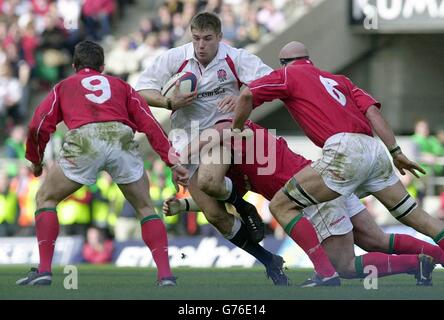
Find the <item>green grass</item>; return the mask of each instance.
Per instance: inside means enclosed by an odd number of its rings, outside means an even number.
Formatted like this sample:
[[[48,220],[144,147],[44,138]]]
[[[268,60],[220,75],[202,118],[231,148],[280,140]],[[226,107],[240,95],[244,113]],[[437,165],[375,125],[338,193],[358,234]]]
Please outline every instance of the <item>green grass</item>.
[[[264,276],[264,270],[260,268],[244,269],[198,269],[180,268],[173,271],[178,278],[178,287],[159,288],[155,286],[155,270],[140,268],[117,268],[113,266],[92,266],[82,265],[78,267],[79,273],[78,290],[65,290],[63,284],[64,276],[62,268],[54,268],[53,284],[49,287],[19,287],[14,284],[16,280],[26,274],[29,268],[22,266],[0,267],[0,299],[132,299],[169,300],[173,299],[184,300],[204,300],[208,299],[225,300],[251,300],[255,299],[268,300],[281,299],[285,300],[322,299],[444,299],[444,271],[436,270],[433,275],[434,287],[416,287],[413,276],[401,275],[379,279],[377,290],[365,290],[361,281],[357,280],[344,280],[342,287],[332,288],[309,288],[303,289],[296,286],[288,287],[276,287]],[[293,284],[299,284],[311,275],[311,270],[288,270],[287,273]]]

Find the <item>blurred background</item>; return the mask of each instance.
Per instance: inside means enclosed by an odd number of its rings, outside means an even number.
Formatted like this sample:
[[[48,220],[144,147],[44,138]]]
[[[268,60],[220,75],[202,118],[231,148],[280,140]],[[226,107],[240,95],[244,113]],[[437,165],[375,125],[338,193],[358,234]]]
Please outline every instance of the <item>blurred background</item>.
[[[315,64],[322,69],[347,75],[358,85],[369,92],[383,104],[382,112],[397,134],[401,146],[410,157],[424,165],[428,174],[420,179],[401,177],[409,191],[429,213],[444,219],[444,60],[444,1],[428,0],[186,0],[0,0],[0,238],[0,264],[21,263],[35,263],[38,255],[34,235],[35,195],[41,180],[33,177],[24,158],[27,124],[35,108],[54,84],[72,73],[71,64],[73,49],[77,42],[88,39],[100,42],[105,47],[106,65],[105,72],[123,79],[134,85],[142,71],[156,56],[170,48],[190,41],[189,24],[192,16],[201,11],[210,11],[219,14],[223,24],[224,41],[233,46],[248,48],[274,69],[279,67],[277,56],[281,47],[292,39],[306,43]],[[151,263],[140,239],[139,221],[133,209],[107,174],[103,173],[95,185],[84,187],[60,204],[57,209],[61,228],[61,237],[57,244],[55,263],[81,262],[100,263],[114,262],[118,265],[146,265]],[[214,257],[210,265],[223,266],[239,265],[246,266],[252,261],[240,258],[240,254],[207,223],[202,213],[190,213],[164,219],[168,230],[172,256],[181,256],[171,265],[200,265],[186,258],[193,255],[207,255],[211,251]],[[293,150],[315,160],[321,151],[304,137],[278,100],[254,111],[253,120],[285,137]],[[308,262],[291,244],[268,210],[268,201],[250,192],[245,199],[255,204],[267,225],[266,246],[285,256],[287,261],[296,266],[306,266]],[[153,153],[144,136],[138,136],[146,161],[145,166],[151,181],[150,194],[160,214],[163,200],[176,193],[171,181],[171,172]],[[407,233],[427,239],[399,223],[370,196],[363,201],[378,223],[389,232]],[[48,145],[44,161],[49,168],[56,159],[66,128],[61,124]],[[153,107],[153,112],[167,132],[169,128],[169,111]],[[219,258],[230,253],[234,256],[231,264]],[[188,196],[182,190],[178,197]]]

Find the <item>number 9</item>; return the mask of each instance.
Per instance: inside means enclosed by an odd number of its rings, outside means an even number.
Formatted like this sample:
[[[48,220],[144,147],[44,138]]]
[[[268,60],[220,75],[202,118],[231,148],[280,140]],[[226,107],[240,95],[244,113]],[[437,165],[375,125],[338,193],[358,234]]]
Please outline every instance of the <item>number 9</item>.
[[[103,76],[95,75],[97,76],[92,76],[85,78],[81,81],[82,86],[86,89],[93,92],[102,91],[101,95],[98,96],[94,94],[86,94],[85,97],[89,100],[95,103],[100,104],[105,102],[111,98],[111,92],[110,85],[108,79]],[[92,82],[96,80],[100,83],[93,85]]]

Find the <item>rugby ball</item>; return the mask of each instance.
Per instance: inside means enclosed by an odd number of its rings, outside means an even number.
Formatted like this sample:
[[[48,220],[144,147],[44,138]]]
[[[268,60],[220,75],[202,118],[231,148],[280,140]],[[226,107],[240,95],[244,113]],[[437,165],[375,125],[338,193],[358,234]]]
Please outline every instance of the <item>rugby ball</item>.
[[[197,78],[194,73],[182,71],[172,76],[166,83],[161,90],[161,94],[166,97],[171,97],[173,93],[175,86],[176,82],[180,81],[179,90],[182,93],[190,93],[196,90],[197,84]]]

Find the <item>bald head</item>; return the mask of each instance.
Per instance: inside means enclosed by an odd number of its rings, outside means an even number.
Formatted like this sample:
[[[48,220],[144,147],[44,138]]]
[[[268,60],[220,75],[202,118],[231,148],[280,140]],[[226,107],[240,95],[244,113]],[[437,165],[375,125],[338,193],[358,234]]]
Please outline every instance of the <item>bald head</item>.
[[[281,50],[279,54],[279,59],[297,58],[304,57],[308,57],[309,55],[308,51],[304,44],[300,42],[294,41],[292,41],[285,45]]]

